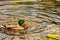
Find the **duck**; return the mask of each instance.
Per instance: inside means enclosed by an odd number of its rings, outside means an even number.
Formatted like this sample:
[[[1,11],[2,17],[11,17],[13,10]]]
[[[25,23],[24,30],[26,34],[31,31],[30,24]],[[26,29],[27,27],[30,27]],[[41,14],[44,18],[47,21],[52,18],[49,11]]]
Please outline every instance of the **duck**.
[[[19,21],[15,24],[8,24],[2,25],[4,24],[0,25],[0,29],[1,28],[5,30],[0,30],[3,32],[8,35],[20,35],[20,31],[21,32],[25,33],[28,27],[27,24],[28,26],[28,22],[22,19],[18,20]]]
[[[8,25],[2,25],[2,28],[9,29],[21,30],[23,30],[27,29],[28,26],[26,25],[28,24],[27,21],[26,21],[22,19],[21,19],[19,20],[18,20],[17,24],[12,25],[14,24]]]

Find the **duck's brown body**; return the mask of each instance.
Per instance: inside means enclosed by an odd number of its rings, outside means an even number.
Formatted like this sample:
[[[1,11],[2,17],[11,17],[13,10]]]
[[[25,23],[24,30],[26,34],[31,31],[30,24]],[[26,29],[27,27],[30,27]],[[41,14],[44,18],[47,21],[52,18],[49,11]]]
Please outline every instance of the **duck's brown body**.
[[[34,26],[38,23],[33,22],[25,21],[23,25],[21,27],[19,24],[15,25],[5,25],[5,28],[3,25],[4,29],[4,33],[8,34],[9,35],[19,35],[25,33],[27,33],[25,32],[30,30],[30,27]]]
[[[2,28],[4,27],[4,33],[8,34],[9,35],[20,35],[21,32],[24,33],[24,31],[28,29],[28,22],[26,22],[21,26],[17,24],[18,25],[3,25]]]

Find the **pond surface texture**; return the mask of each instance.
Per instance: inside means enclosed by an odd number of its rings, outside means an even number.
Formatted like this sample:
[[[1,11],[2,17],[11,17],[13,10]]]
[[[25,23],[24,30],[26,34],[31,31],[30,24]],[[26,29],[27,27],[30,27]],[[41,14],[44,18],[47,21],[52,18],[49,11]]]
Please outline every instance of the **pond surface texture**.
[[[56,6],[52,4],[48,5],[40,3],[38,5],[38,2],[37,2],[33,4],[21,4],[19,5],[20,4],[16,5],[9,4],[9,6],[7,1],[5,4],[6,5],[0,6],[0,27],[4,25],[16,25],[19,19],[23,19],[31,23],[27,24],[28,25],[30,25],[26,31],[25,30],[21,32],[23,33],[20,33],[20,35],[9,35],[3,32],[5,31],[3,31],[4,29],[1,31],[0,32],[0,40],[48,40],[46,36],[48,35],[46,34],[53,33],[60,35],[60,7]],[[25,31],[26,33],[23,32]],[[15,33],[14,31],[13,33]],[[60,38],[58,39],[60,40]]]

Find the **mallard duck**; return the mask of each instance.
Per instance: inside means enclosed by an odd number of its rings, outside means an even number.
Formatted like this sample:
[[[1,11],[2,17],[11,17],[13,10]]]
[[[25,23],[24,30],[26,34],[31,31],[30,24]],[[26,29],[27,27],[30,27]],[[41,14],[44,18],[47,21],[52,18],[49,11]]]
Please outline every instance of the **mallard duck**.
[[[8,24],[4,25],[0,25],[1,27],[0,28],[5,29],[0,31],[2,31],[7,34],[10,35],[20,35],[20,31],[21,32],[25,33],[27,31],[25,30],[29,30],[27,29],[28,27],[29,22],[28,24],[28,22],[21,19],[19,20],[18,20],[17,24],[12,25],[14,24],[10,24],[6,25]]]
[[[25,21],[21,19],[19,20],[17,25],[3,25],[4,28],[7,29],[9,28],[18,30],[22,30],[27,29],[27,24],[29,24]]]

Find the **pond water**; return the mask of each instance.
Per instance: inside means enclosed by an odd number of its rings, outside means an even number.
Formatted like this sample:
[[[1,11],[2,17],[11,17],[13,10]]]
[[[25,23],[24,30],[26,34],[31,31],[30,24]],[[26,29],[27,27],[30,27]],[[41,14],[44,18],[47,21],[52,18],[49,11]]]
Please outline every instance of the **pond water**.
[[[6,5],[0,6],[0,25],[10,25],[14,24],[13,25],[18,23],[16,22],[20,19],[23,19],[29,21],[31,25],[29,26],[32,26],[31,28],[29,27],[31,29],[27,30],[27,33],[21,36],[22,35],[16,36],[18,35],[13,36],[12,34],[12,36],[8,35],[3,32],[4,33],[0,32],[1,36],[0,34],[0,40],[47,40],[46,35],[50,33],[55,33],[60,35],[60,7],[56,7],[56,6],[52,4],[48,5],[42,4],[40,3],[39,5],[38,3],[30,4],[27,5],[27,4],[13,5],[12,6],[12,2],[11,4],[10,2],[8,6],[8,2],[4,3]],[[33,25],[34,23],[35,22],[36,22],[35,25]],[[27,25],[29,25],[28,23]],[[36,23],[37,23],[37,24],[36,25]],[[60,38],[59,37],[59,39],[60,39]]]

